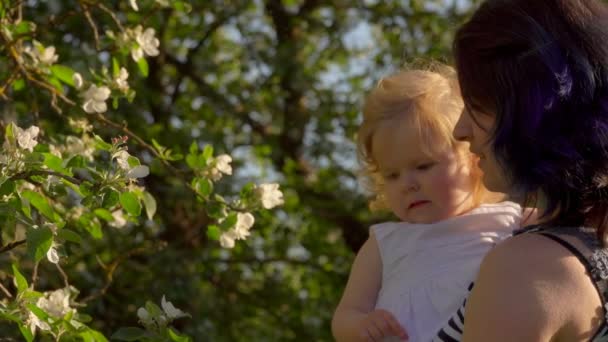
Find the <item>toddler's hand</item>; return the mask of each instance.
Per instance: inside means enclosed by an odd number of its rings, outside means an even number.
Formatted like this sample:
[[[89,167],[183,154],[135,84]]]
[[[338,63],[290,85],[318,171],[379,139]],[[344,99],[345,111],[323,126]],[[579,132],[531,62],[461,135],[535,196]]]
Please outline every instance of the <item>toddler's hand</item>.
[[[360,333],[361,341],[376,342],[382,342],[383,337],[396,336],[406,341],[409,338],[405,330],[391,312],[381,309],[376,309],[368,314],[360,323]]]

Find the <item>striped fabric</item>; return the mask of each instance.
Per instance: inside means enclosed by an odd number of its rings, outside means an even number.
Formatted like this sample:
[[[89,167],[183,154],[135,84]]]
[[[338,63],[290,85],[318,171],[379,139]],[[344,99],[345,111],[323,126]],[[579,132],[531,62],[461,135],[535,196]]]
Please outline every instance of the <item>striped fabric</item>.
[[[437,335],[431,342],[458,342],[462,340],[462,336],[464,327],[464,316],[465,314],[466,298],[462,305],[443,328],[439,331]],[[470,293],[473,286],[472,282],[468,289]]]

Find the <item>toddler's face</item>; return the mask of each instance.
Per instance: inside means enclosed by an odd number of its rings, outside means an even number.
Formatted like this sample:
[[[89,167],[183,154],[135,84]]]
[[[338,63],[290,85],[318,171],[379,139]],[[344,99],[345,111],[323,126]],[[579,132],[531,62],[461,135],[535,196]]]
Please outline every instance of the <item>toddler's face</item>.
[[[372,140],[372,153],[379,166],[380,174],[383,179],[383,192],[389,207],[401,220],[412,223],[432,223],[459,215],[471,209],[473,204],[473,183],[471,175],[470,162],[459,161],[459,156],[451,150],[435,153],[431,156],[423,152],[421,144],[424,140],[420,138],[417,130],[408,121],[396,119],[381,123],[375,133]]]

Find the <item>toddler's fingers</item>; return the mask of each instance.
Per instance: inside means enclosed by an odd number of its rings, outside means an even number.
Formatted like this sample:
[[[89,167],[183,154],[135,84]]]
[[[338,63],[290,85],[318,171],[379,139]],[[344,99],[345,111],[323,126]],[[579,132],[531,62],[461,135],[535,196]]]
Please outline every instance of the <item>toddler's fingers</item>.
[[[368,337],[368,341],[375,342],[381,342],[382,340],[383,334],[381,330],[377,327],[373,321],[369,322],[366,328],[366,330]]]
[[[406,331],[403,327],[397,320],[392,313],[388,312],[389,311],[384,311],[383,313],[383,317],[387,323],[390,328],[391,333],[396,336],[400,337],[402,339],[408,339],[409,337]]]

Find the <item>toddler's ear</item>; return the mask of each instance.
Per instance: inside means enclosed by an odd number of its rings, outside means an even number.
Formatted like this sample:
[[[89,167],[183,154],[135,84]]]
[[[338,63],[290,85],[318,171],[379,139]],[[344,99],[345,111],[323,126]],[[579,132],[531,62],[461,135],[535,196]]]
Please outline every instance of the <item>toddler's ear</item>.
[[[522,208],[522,220],[521,225],[522,227],[538,223],[538,209],[536,208],[535,208],[526,207]]]

